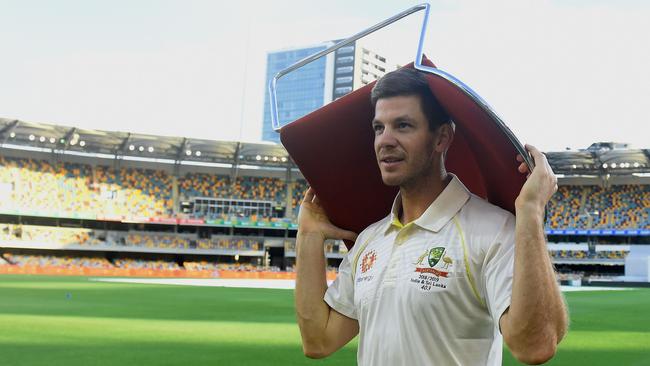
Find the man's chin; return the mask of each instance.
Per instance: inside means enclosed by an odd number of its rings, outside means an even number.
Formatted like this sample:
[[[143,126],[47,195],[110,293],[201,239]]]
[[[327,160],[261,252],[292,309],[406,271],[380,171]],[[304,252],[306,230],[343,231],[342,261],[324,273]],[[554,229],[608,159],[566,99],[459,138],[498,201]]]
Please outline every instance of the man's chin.
[[[401,182],[402,184],[402,179],[400,179],[400,177],[382,175],[382,180],[385,185],[390,186],[400,186]]]

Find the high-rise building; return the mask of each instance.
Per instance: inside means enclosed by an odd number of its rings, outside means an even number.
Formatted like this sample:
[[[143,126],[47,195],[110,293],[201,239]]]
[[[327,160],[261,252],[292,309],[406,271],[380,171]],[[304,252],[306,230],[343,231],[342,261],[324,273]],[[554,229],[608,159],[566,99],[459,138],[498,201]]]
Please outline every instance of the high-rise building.
[[[341,48],[337,51],[308,64],[282,77],[276,86],[277,90],[278,113],[281,125],[295,120],[350,92],[359,88],[377,79],[393,69],[389,67],[385,58],[356,43]],[[279,135],[272,128],[270,101],[268,86],[273,77],[280,71],[302,59],[329,47],[339,41],[330,41],[314,46],[269,52],[267,57],[266,85],[262,139],[266,141],[279,142]]]
[[[376,80],[388,72],[394,70],[399,66],[393,65],[389,65],[385,57],[381,56],[358,43],[337,49],[335,59],[333,99],[335,100],[352,91],[360,88]]]

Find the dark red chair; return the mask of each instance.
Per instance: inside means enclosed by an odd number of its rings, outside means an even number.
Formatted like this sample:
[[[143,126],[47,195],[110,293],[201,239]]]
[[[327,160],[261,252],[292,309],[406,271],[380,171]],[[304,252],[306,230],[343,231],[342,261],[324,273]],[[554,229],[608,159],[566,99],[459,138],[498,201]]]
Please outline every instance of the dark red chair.
[[[309,184],[315,191],[332,222],[339,227],[358,232],[387,215],[398,188],[385,186],[382,181],[379,169],[375,158],[373,144],[374,134],[371,127],[374,111],[369,100],[373,82],[281,128],[281,141]],[[508,136],[503,126],[455,84],[438,75],[428,74],[428,81],[432,92],[456,124],[455,139],[448,152],[446,164],[447,171],[455,173],[471,192],[501,207],[514,213],[514,202],[525,181],[525,176],[517,171],[517,147]],[[434,67],[431,62],[425,60],[424,64]],[[413,68],[412,64],[405,67]]]

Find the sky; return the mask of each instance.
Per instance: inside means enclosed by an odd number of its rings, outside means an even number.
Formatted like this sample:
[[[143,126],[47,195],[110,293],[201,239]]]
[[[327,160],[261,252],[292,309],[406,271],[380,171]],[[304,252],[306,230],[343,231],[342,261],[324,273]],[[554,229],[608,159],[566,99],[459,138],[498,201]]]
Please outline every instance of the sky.
[[[327,40],[345,38],[414,5],[415,1],[346,1],[280,0],[276,1],[120,0],[0,0],[0,117],[86,128],[221,140],[260,141],[265,83],[265,60],[268,51],[315,44]],[[462,80],[486,100],[520,140],[546,151],[585,148],[595,141],[629,142],[632,148],[650,148],[650,1],[519,1],[433,1],[424,50],[437,66]],[[401,41],[387,35],[386,52],[397,52],[410,61],[416,52],[400,51]]]

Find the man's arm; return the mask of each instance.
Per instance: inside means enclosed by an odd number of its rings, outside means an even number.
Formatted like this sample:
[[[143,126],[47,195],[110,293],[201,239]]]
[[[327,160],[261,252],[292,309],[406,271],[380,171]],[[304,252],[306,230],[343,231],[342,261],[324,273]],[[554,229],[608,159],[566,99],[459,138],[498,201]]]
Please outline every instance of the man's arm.
[[[357,235],[352,232],[343,230],[334,226],[327,217],[312,189],[309,188],[302,202],[299,215],[299,223],[296,247],[297,274],[296,281],[295,297],[296,311],[305,355],[311,358],[320,358],[325,357],[342,347],[352,339],[359,331],[358,322],[339,313],[331,308],[324,300],[324,296],[327,289],[326,274],[326,263],[324,253],[324,240],[329,239],[342,239],[355,240]]]
[[[534,158],[535,166],[516,200],[515,255],[511,303],[509,308],[500,318],[500,327],[505,341],[512,353],[519,361],[529,364],[541,364],[551,359],[554,355],[558,344],[566,333],[568,324],[568,314],[555,275],[548,251],[544,234],[544,209],[546,204],[557,189],[557,180],[544,155],[531,145],[525,146]],[[522,163],[519,167],[521,174],[529,171],[519,155],[517,160]]]

